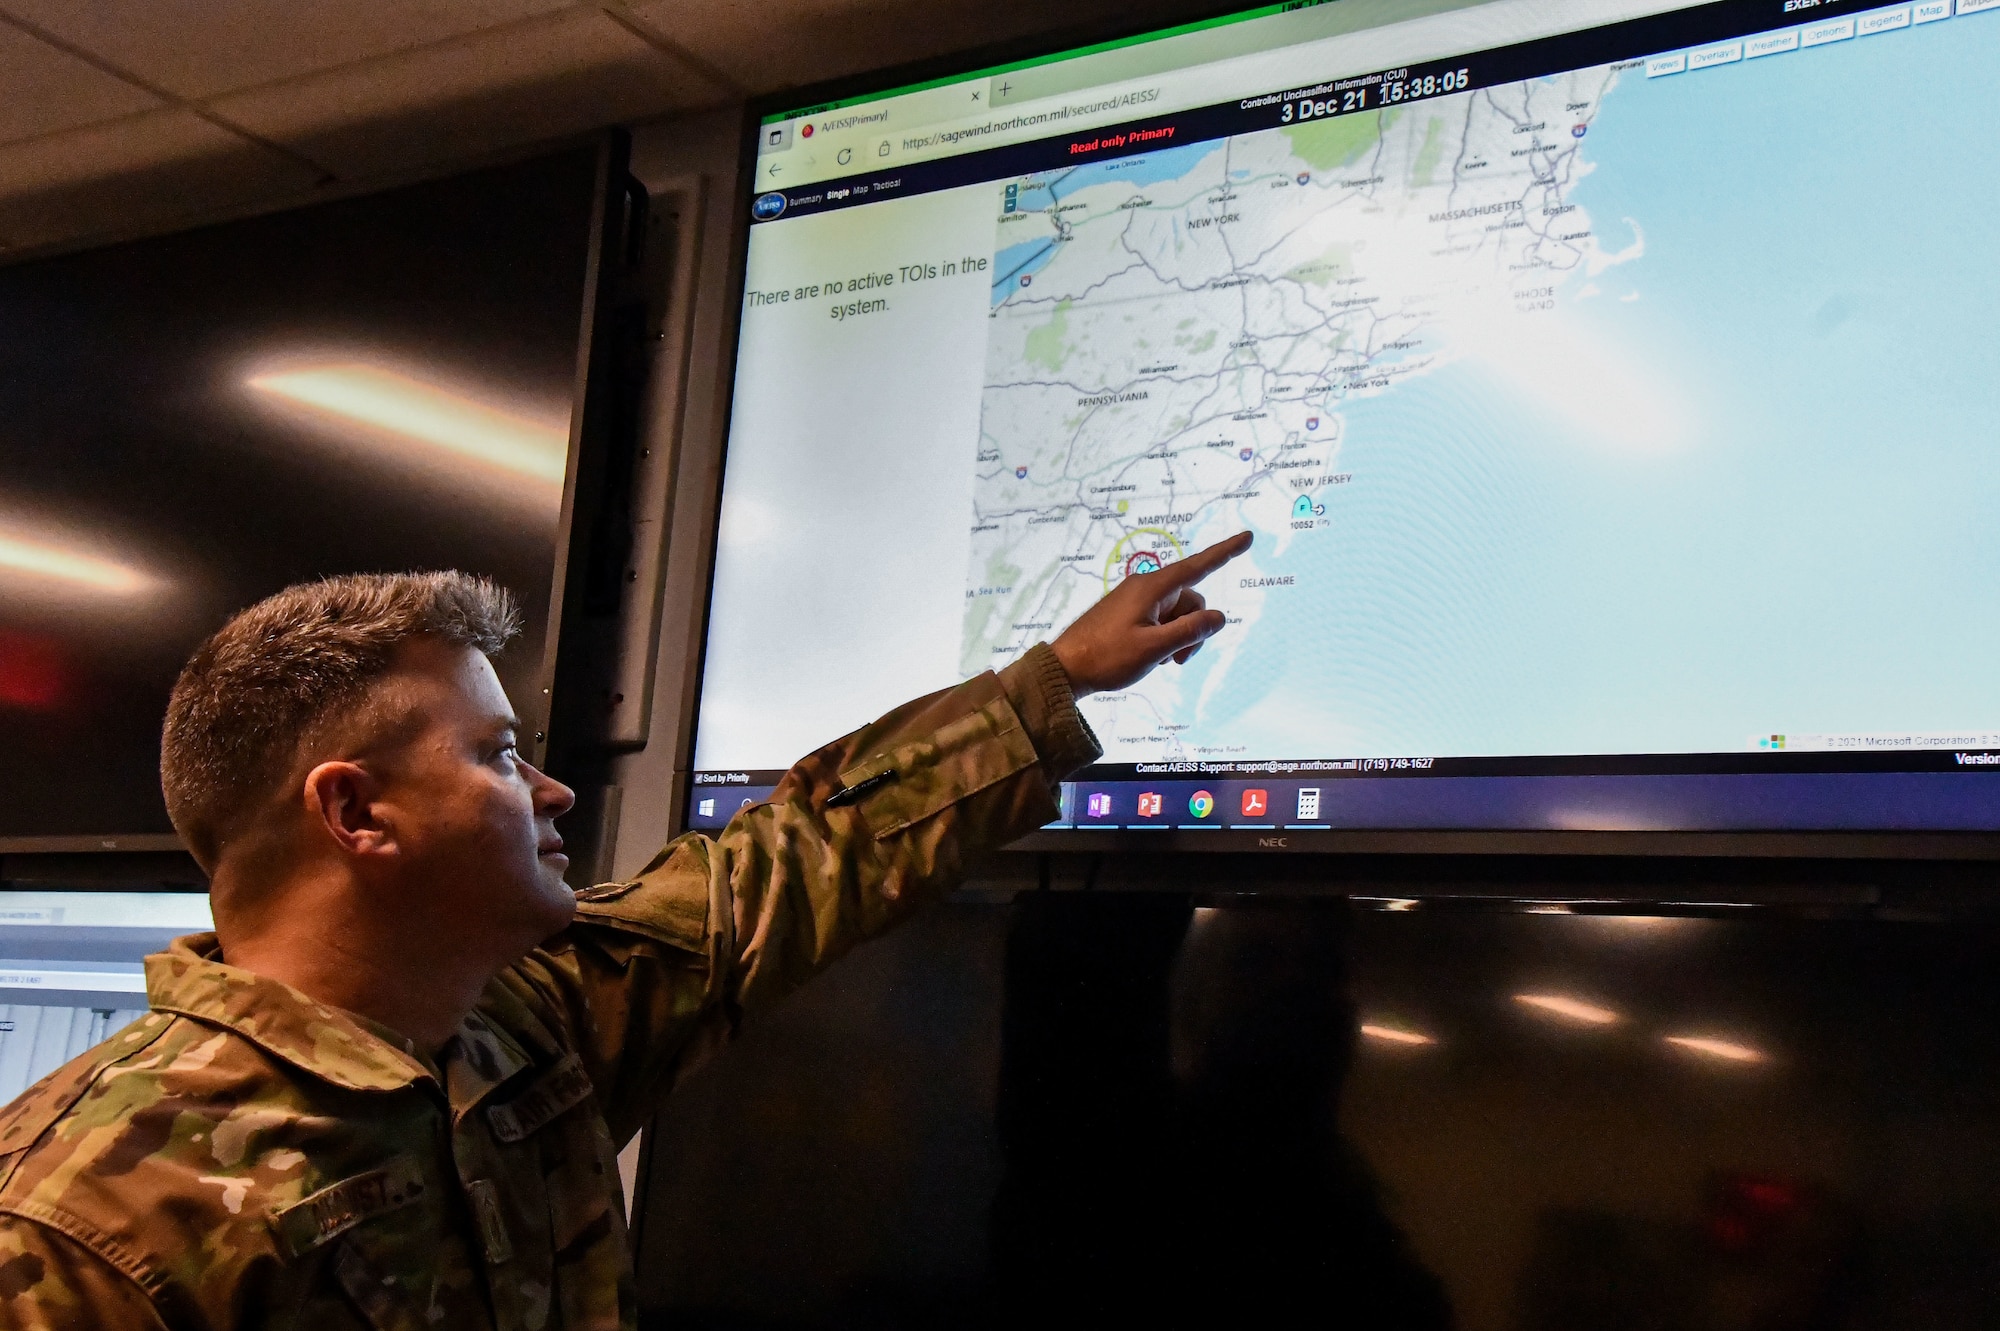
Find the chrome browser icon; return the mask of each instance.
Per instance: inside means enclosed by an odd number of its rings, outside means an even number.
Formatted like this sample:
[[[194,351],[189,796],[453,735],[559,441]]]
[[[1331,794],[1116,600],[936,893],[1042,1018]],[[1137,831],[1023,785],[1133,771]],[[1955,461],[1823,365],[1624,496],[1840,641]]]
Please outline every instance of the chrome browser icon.
[[[1191,796],[1188,806],[1190,814],[1197,818],[1206,818],[1215,810],[1216,804],[1213,795],[1205,790],[1199,790]]]

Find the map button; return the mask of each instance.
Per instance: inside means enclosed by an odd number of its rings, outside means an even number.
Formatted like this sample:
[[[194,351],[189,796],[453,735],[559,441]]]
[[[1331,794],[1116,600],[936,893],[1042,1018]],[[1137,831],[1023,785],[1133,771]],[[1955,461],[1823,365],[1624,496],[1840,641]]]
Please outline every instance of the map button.
[[[1866,36],[1910,27],[1912,20],[1910,7],[1882,10],[1860,16],[1858,20],[1859,35]]]
[[[1746,55],[1751,59],[1785,52],[1797,51],[1800,47],[1800,36],[1797,28],[1782,32],[1772,33],[1750,39],[1746,44]],[[1941,0],[1943,4],[1950,0]]]
[[[1742,61],[1744,49],[1742,42],[1734,42],[1700,49],[1688,54],[1687,67],[1692,71]]]
[[[1856,34],[1856,24],[1853,18],[1806,26],[1802,31],[1802,45],[1807,48],[1853,39]],[[1966,1],[1960,0],[1961,12]]]
[[[1652,78],[1681,73],[1687,69],[1687,57],[1684,53],[1674,55],[1653,57],[1647,61],[1646,74],[1648,78]]]
[[[1952,0],[1927,0],[1914,6],[1914,23],[1922,24],[1949,19],[1952,15]]]

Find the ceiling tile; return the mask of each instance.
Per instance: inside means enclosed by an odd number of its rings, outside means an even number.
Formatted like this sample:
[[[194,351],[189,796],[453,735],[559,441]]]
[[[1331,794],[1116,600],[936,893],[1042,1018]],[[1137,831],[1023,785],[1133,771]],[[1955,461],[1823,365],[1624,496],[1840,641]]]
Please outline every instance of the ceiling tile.
[[[0,199],[0,249],[20,249],[61,240],[132,234],[201,218],[229,208],[308,190],[315,181],[310,169],[219,128],[186,111],[171,108],[0,147],[0,181],[6,181],[7,195]]]
[[[210,108],[232,122],[305,154],[346,177],[362,176],[446,161],[726,99],[728,92],[594,10],[573,10],[563,15],[215,101]]]
[[[1150,22],[1150,16],[1135,15],[1130,0],[1016,0],[1008,5],[937,4],[932,0],[785,0],[782,8],[764,0],[641,0],[628,6],[634,16],[758,93],[762,93],[969,50],[1030,35],[1112,23]],[[1171,0],[1151,6],[1162,26],[1179,21],[1190,8],[1214,9],[1202,0]]]
[[[0,133],[0,144],[154,108],[161,104],[157,98],[0,21]]]
[[[395,52],[567,7],[568,0],[280,0],[0,0],[0,7],[185,99],[198,99]]]

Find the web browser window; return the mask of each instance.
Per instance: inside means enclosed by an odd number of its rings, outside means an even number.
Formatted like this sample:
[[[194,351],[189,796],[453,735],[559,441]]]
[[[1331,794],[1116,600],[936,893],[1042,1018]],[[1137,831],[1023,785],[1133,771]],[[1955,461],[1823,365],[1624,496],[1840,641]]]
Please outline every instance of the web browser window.
[[[148,1011],[142,958],[163,949],[175,937],[213,928],[205,894],[177,893],[9,891],[0,894],[0,1105],[13,1099],[46,1074],[109,1037]]]
[[[2000,704],[1991,684],[2000,626],[1985,610],[2000,567],[1999,342],[1990,333],[2000,254],[1984,243],[2000,149],[1981,128],[2000,49],[2000,0],[1424,3],[1283,7],[772,117],[759,130],[738,367],[696,745],[693,826],[719,828],[796,757],[909,697],[1008,663],[1128,578],[1247,527],[1257,546],[1203,589],[1231,625],[1191,663],[1083,704],[1106,755],[1068,791],[1061,826],[1080,830],[1429,828],[2000,830]]]

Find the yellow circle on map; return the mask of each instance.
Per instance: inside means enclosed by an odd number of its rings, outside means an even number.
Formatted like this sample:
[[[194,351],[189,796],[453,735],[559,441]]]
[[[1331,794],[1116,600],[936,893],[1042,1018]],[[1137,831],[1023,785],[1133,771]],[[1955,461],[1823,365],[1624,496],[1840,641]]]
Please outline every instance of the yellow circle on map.
[[[1137,537],[1144,535],[1156,536],[1164,539],[1172,549],[1176,560],[1185,557],[1185,551],[1173,534],[1163,529],[1154,527],[1143,527],[1129,532],[1116,543],[1106,561],[1103,576],[1106,591],[1111,590],[1114,570],[1122,567],[1123,557],[1129,544]]]

